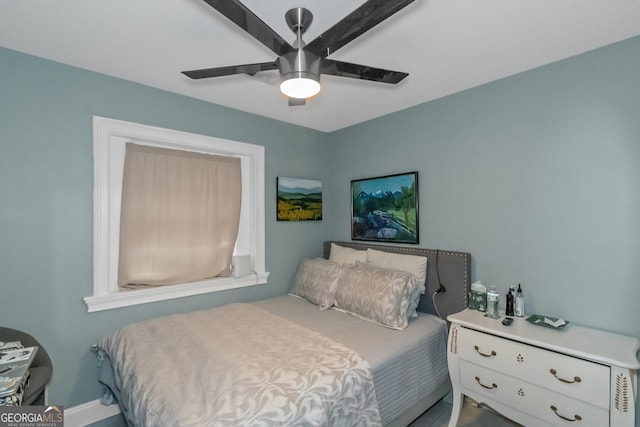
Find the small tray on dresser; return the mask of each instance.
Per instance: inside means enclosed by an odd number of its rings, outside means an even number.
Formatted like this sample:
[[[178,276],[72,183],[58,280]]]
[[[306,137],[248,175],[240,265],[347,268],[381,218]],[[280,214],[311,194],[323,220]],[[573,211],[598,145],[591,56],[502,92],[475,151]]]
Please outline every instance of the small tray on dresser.
[[[525,319],[530,323],[539,326],[541,326],[552,329],[557,330],[563,329],[570,322],[563,319],[564,323],[563,324],[556,326],[549,323],[545,322],[545,318],[554,323],[561,319],[548,316],[541,315],[537,314],[533,314]]]

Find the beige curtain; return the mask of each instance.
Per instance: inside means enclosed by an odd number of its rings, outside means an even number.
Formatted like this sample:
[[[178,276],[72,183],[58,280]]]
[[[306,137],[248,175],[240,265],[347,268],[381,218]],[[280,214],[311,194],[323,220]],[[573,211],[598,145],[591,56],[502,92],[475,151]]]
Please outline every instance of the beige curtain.
[[[239,158],[220,156],[127,143],[126,149],[122,196],[118,285],[122,288],[132,288],[183,283],[229,275],[229,267],[238,231],[241,201],[241,167]]]

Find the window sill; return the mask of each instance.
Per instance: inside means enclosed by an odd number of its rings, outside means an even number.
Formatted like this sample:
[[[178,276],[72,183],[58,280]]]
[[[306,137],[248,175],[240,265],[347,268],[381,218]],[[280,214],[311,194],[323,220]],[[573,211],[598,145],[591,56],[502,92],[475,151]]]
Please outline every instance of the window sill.
[[[236,278],[223,278],[186,284],[157,287],[147,289],[127,291],[118,291],[104,295],[85,297],[84,300],[88,307],[88,312],[94,312],[172,299],[251,286],[267,283],[269,272],[262,272]]]

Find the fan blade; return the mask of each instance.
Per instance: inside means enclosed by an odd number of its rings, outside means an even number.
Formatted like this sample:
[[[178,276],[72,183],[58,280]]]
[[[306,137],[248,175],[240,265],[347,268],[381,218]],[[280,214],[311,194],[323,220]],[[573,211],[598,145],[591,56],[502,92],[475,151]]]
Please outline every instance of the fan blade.
[[[275,53],[280,56],[293,50],[292,46],[288,43],[250,10],[238,0],[203,0],[209,5],[233,22]]]
[[[340,21],[328,30],[306,45],[305,50],[308,50],[323,58],[336,51],[345,45],[414,1],[415,0],[369,0]]]
[[[288,106],[304,106],[306,103],[306,99],[302,98],[288,98]]]
[[[327,59],[323,59],[321,65],[321,73],[326,74],[344,77],[361,79],[392,84],[396,84],[408,76],[408,73],[388,70],[362,65],[338,61]]]
[[[231,66],[185,71],[181,72],[185,75],[193,79],[198,79],[231,75],[236,74],[244,74],[253,75],[257,73],[257,72],[278,69],[278,60],[273,62],[269,62],[250,64]]]

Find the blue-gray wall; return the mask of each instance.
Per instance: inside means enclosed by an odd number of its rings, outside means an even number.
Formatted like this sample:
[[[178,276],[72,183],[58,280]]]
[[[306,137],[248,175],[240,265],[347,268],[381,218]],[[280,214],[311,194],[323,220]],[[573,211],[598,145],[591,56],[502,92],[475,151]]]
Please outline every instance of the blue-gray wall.
[[[640,107],[640,37],[441,99],[334,133],[331,142],[331,186],[327,188],[328,220],[333,224],[331,238],[349,234],[349,179],[419,170],[420,246],[469,251],[473,254],[474,277],[505,292],[510,285],[523,283],[527,312],[561,316],[571,321],[640,337]]]
[[[0,323],[31,331],[52,352],[56,371],[50,400],[69,406],[98,398],[93,356],[87,350],[96,338],[127,322],[161,314],[284,293],[301,257],[318,255],[322,239],[349,239],[349,180],[415,170],[419,172],[421,246],[466,251],[473,253],[473,278],[502,289],[521,282],[525,291],[527,312],[561,316],[572,322],[640,337],[640,266],[640,76],[640,38],[636,38],[330,134],[315,132],[0,49],[0,270]],[[265,145],[267,156],[267,268],[271,271],[270,284],[256,289],[227,292],[87,315],[82,297],[91,294],[92,200],[91,115],[109,117]],[[275,177],[281,175],[322,179],[324,187],[324,221],[316,223],[287,224],[275,222]]]
[[[467,251],[472,253],[472,278],[506,292],[509,286],[523,283],[526,312],[562,317],[574,323],[640,337],[640,36],[617,44],[339,131],[331,135],[330,179],[324,202],[331,208],[325,218],[332,224],[329,239],[349,236],[349,180],[417,170],[419,174],[419,210],[420,246]],[[640,401],[638,403],[636,426],[640,423]]]
[[[224,303],[257,299],[285,293],[301,257],[321,255],[321,243],[326,233],[327,222],[279,223],[275,221],[276,176],[322,179],[324,159],[327,155],[322,142],[325,134],[267,119],[7,50],[0,50],[0,325],[28,331],[38,339],[53,358],[54,376],[50,389],[50,402],[70,407],[100,397],[101,390],[96,381],[95,356],[88,350],[96,339],[127,323],[158,315],[216,306]],[[272,272],[267,285],[88,314],[83,298],[92,294],[92,221],[93,200],[92,115],[101,116],[257,144],[265,146],[267,270]]]

